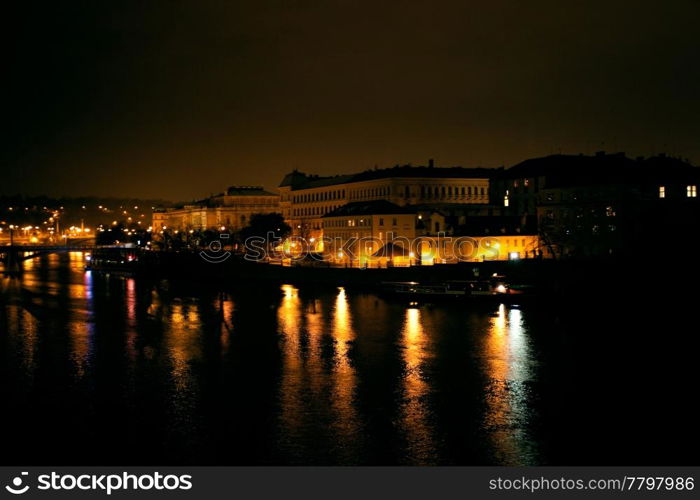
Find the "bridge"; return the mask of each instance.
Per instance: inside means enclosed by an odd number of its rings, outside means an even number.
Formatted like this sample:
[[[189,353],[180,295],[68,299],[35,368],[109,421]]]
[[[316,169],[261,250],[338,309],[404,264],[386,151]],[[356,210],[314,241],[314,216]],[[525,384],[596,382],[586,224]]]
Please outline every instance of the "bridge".
[[[4,263],[3,272],[6,274],[16,274],[20,273],[22,269],[21,262],[30,259],[43,255],[52,253],[71,252],[81,251],[79,252],[91,251],[95,249],[94,239],[75,239],[73,240],[67,240],[65,244],[60,245],[40,244],[32,244],[28,245],[20,244],[11,244],[0,247],[0,262]]]

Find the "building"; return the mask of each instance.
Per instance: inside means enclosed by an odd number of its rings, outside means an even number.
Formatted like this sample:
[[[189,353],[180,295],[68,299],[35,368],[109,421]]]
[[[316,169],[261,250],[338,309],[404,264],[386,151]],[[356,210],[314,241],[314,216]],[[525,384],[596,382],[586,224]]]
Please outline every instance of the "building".
[[[507,169],[499,169],[494,175],[492,182],[492,197],[502,205],[504,215],[535,215],[544,191],[563,186],[580,186],[587,185],[596,186],[613,182],[623,183],[634,169],[635,162],[622,154],[607,154],[600,152],[594,156],[580,155],[554,155],[526,160]]]
[[[431,160],[427,166],[416,167],[408,166],[369,170],[358,174],[323,177],[305,174],[296,170],[285,176],[279,187],[281,212],[296,236],[318,239],[322,236],[323,216],[349,203],[385,200],[400,207],[409,206],[416,207],[425,212],[440,210],[446,213],[458,212],[462,214],[488,212],[490,169],[464,167],[436,168]]]
[[[441,231],[428,231],[422,223],[421,216],[412,206],[402,206],[383,200],[365,202],[351,202],[323,216],[323,251],[327,262],[348,267],[399,267],[493,260],[511,260],[540,257],[539,240],[532,220],[518,217],[486,217],[470,219],[469,223],[453,229],[451,235]]]
[[[540,247],[539,239],[536,234],[498,234],[476,234],[468,236],[439,236],[421,237],[414,253],[417,257],[417,265],[452,264],[467,262],[502,261],[539,258],[543,257]]]
[[[539,258],[543,256],[537,233],[535,217],[501,216],[469,217],[465,223],[454,227],[450,234],[427,234],[420,238],[420,242],[415,253],[419,256],[421,265],[444,264],[501,260],[513,260]]]
[[[279,195],[269,192],[258,186],[235,186],[227,189],[227,191],[209,198],[178,207],[154,209],[152,225],[154,235],[168,229],[176,231],[212,229],[229,232],[235,232],[247,226],[252,215],[275,213],[280,212]]]
[[[416,236],[416,211],[384,200],[374,200],[348,203],[322,216],[323,248],[330,263],[345,264],[362,267],[385,267],[389,265],[410,265],[415,256],[409,248]],[[402,246],[398,241],[405,242]]]
[[[649,242],[675,238],[697,226],[698,216],[697,188],[700,183],[700,170],[686,161],[662,155],[650,158],[629,159],[623,153],[607,154],[600,152],[593,156],[579,155],[557,155],[527,160],[506,170],[500,170],[492,184],[492,196],[502,201],[504,213],[516,216],[537,216],[539,237],[547,255],[560,257],[569,256],[588,257],[637,253],[650,247]]]

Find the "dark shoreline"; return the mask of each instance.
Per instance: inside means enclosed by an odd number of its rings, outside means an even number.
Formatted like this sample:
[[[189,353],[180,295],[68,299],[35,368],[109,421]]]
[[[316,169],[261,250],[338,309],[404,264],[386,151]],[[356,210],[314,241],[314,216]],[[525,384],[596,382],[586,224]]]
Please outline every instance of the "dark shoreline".
[[[394,281],[415,281],[424,283],[454,280],[485,279],[495,273],[505,275],[512,284],[530,286],[537,290],[538,295],[549,299],[614,298],[618,300],[645,297],[656,299],[682,301],[693,297],[694,285],[700,276],[700,267],[693,261],[666,259],[660,261],[627,258],[586,260],[535,260],[470,262],[401,268],[370,269],[294,266],[287,267],[246,261],[235,255],[220,263],[206,262],[195,252],[143,252],[134,274],[155,279],[169,279],[247,287],[252,285],[281,284],[353,287],[364,289],[376,289],[381,282]]]

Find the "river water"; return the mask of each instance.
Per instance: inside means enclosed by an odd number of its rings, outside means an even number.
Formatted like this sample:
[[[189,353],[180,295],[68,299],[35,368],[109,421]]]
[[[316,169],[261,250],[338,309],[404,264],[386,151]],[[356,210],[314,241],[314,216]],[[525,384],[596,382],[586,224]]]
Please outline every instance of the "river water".
[[[345,289],[231,284],[222,302],[218,286],[132,278],[85,271],[81,252],[27,260],[22,276],[0,278],[0,394],[3,404],[4,463],[48,464],[360,464],[383,465],[403,464],[522,465],[585,463],[623,463],[659,459],[660,464],[683,456],[671,440],[680,440],[690,429],[669,430],[673,422],[693,426],[681,418],[657,411],[659,394],[648,394],[637,383],[665,385],[663,377],[647,377],[647,353],[609,338],[630,323],[591,318],[591,311],[563,316],[545,305],[463,304],[421,304],[415,308],[377,295]],[[636,444],[635,435],[652,425],[664,427],[663,436],[647,445]]]

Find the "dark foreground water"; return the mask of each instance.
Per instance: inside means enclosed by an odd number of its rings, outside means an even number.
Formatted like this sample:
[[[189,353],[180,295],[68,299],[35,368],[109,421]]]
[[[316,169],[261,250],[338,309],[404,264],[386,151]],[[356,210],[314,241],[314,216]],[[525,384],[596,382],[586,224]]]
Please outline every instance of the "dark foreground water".
[[[652,312],[603,298],[598,306],[560,308],[544,303],[528,306],[443,304],[411,307],[375,295],[337,288],[319,288],[233,284],[221,304],[217,286],[126,278],[83,271],[83,255],[75,253],[26,261],[26,272],[19,278],[2,277],[0,292],[0,395],[2,403],[2,462],[6,464],[583,464],[671,464],[697,461],[697,372],[683,339],[698,334],[694,311],[686,308]]]

